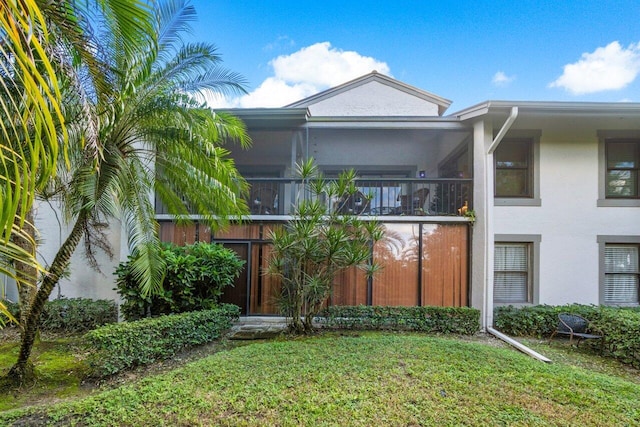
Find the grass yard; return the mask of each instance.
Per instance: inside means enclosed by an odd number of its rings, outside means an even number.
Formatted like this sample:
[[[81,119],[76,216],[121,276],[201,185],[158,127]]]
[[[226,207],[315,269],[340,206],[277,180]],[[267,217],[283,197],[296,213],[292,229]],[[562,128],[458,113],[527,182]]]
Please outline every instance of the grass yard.
[[[76,401],[50,407],[0,413],[0,424],[32,425],[181,426],[213,425],[250,426],[278,425],[289,426],[452,425],[566,426],[640,425],[640,382],[629,376],[598,372],[586,361],[582,362],[586,368],[565,363],[543,364],[509,348],[492,346],[476,342],[414,334],[363,333],[359,334],[327,334],[315,337],[255,343],[220,352],[175,370]],[[551,347],[560,354],[571,354],[564,347]]]
[[[82,378],[86,376],[87,368],[83,360],[83,351],[79,343],[79,337],[56,337],[58,338],[40,341],[35,345],[31,360],[38,366],[38,379],[32,384],[28,384],[19,390],[8,389],[6,385],[0,378],[0,412],[27,405],[31,402],[44,400],[53,401],[76,396],[82,393],[81,386]],[[0,341],[0,376],[6,374],[17,358],[19,350],[18,341]]]

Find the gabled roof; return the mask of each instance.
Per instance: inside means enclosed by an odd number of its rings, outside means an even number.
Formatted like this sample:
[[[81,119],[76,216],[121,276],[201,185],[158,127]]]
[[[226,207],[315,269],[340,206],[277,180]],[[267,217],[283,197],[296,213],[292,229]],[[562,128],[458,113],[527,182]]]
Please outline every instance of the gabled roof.
[[[376,70],[370,73],[340,85],[326,90],[286,106],[283,108],[306,108],[312,105],[352,90],[360,86],[374,82],[381,84],[436,105],[438,108],[438,114],[441,116],[451,104],[452,101],[414,87],[392,78],[379,73]]]

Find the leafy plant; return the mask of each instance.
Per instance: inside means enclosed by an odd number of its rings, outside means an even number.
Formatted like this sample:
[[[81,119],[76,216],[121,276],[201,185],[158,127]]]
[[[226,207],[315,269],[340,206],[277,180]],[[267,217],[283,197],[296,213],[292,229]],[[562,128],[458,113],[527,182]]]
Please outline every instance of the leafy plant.
[[[370,277],[379,267],[373,263],[371,255],[373,244],[383,237],[382,226],[375,220],[365,221],[353,215],[341,215],[344,206],[358,191],[355,185],[356,174],[353,170],[341,173],[336,181],[329,182],[324,180],[313,160],[309,160],[297,166],[297,172],[303,183],[296,198],[296,204],[292,219],[282,227],[273,229],[270,236],[274,249],[266,272],[281,280],[280,309],[290,320],[290,330],[297,333],[307,333],[313,330],[312,320],[322,308],[335,284],[335,277],[340,271],[355,266],[364,269]],[[335,208],[330,205],[332,200],[338,200]]]
[[[166,263],[166,272],[161,290],[157,294],[150,295],[143,292],[135,274],[135,256],[129,257],[128,261],[120,264],[116,270],[117,280],[117,291],[124,301],[120,308],[126,320],[134,320],[149,316],[214,308],[223,292],[224,288],[233,285],[235,280],[240,274],[245,262],[237,257],[236,253],[218,244],[200,242],[191,245],[179,246],[172,244],[164,244],[160,252],[161,259]]]
[[[52,332],[66,332],[70,333],[85,332],[110,323],[116,323],[118,320],[118,310],[114,301],[108,300],[94,300],[83,298],[62,298],[49,301],[45,304],[40,320],[39,328],[43,331]],[[15,318],[19,318],[19,304],[5,302],[5,304]]]
[[[190,312],[104,326],[89,332],[85,336],[90,348],[89,363],[95,376],[101,376],[110,375],[137,366],[168,358],[186,348],[210,342],[219,338],[224,330],[230,328],[232,321],[238,318],[240,311],[239,307],[229,304],[224,304],[215,309]]]

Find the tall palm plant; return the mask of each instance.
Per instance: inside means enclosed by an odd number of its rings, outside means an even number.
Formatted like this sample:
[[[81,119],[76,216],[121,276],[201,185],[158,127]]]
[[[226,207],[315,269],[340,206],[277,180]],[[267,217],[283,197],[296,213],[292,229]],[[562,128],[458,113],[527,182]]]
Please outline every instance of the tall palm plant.
[[[15,263],[21,263],[36,269],[38,265],[33,250],[35,243],[30,233],[24,231],[30,227],[28,219],[36,190],[43,187],[54,172],[59,148],[59,137],[64,142],[66,135],[64,126],[55,126],[64,122],[60,106],[60,90],[52,64],[47,54],[46,48],[50,36],[45,18],[36,0],[25,0],[19,2],[0,0],[0,23],[1,27],[0,50],[0,150],[0,273],[14,278],[20,283],[23,279],[11,266]],[[5,306],[0,302],[0,312],[7,314]],[[19,240],[22,244],[16,243],[12,238]]]
[[[82,63],[82,79],[89,79],[103,93],[108,93],[109,87],[105,80],[105,66],[95,54],[97,50],[91,16],[102,17],[103,26],[118,34],[123,46],[128,46],[130,40],[145,39],[151,47],[155,41],[149,4],[143,0],[96,0],[92,2],[56,0],[27,0],[18,2],[0,1],[0,19],[3,31],[0,46],[0,59],[3,84],[0,94],[2,132],[0,159],[0,183],[8,183],[0,192],[0,222],[3,231],[0,248],[0,272],[15,279],[18,286],[21,309],[20,325],[23,323],[34,288],[32,284],[41,270],[35,258],[35,243],[36,235],[31,207],[35,194],[48,185],[58,158],[58,144],[62,147],[62,165],[68,166],[66,152],[68,115],[64,108],[61,79],[66,82],[81,81],[73,64]],[[85,131],[84,143],[96,157],[100,155],[95,136]]]
[[[11,377],[21,378],[28,373],[28,361],[42,308],[54,288],[81,239],[91,237],[92,225],[107,218],[120,218],[127,231],[130,249],[137,254],[134,270],[144,291],[152,292],[160,286],[165,267],[158,255],[157,225],[150,194],[155,191],[156,195],[179,220],[186,220],[190,211],[194,210],[214,228],[225,225],[231,216],[240,217],[248,212],[243,196],[247,189],[247,184],[238,173],[232,160],[221,144],[225,141],[234,141],[246,146],[250,141],[243,123],[230,115],[214,113],[197,100],[201,91],[242,92],[243,81],[239,76],[220,67],[220,58],[214,46],[205,44],[182,45],[180,37],[195,16],[193,7],[180,0],[160,2],[155,9],[157,44],[150,48],[143,38],[125,50],[117,48],[122,43],[117,33],[103,33],[100,45],[101,59],[109,64],[109,74],[106,79],[111,89],[105,94],[97,87],[91,88],[96,92],[94,110],[99,116],[96,132],[100,155],[95,158],[79,140],[70,144],[70,170],[61,172],[59,178],[63,184],[58,186],[66,217],[74,225],[39,285],[26,322],[18,360],[10,372]],[[81,128],[87,123],[78,122]]]

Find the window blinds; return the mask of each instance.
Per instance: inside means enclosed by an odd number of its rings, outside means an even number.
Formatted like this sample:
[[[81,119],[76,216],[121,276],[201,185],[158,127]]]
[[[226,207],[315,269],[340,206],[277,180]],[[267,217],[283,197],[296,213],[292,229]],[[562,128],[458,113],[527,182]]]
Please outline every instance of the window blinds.
[[[605,303],[617,304],[634,303],[638,303],[638,277],[639,272],[638,263],[639,259],[638,246],[626,245],[606,245],[605,250]]]
[[[510,302],[512,303],[529,301],[529,276],[528,269],[529,265],[528,244],[524,243],[515,243],[511,244],[496,244],[495,248],[494,263],[494,302]]]

